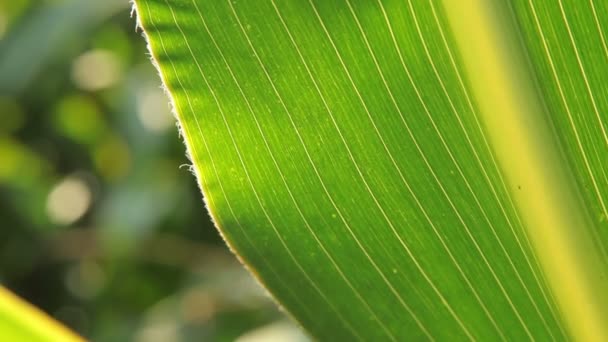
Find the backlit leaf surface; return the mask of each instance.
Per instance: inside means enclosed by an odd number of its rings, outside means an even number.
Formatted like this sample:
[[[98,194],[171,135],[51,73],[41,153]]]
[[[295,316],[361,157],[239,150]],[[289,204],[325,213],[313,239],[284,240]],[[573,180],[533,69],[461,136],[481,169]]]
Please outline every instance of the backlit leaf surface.
[[[607,2],[571,0],[517,0],[508,5],[480,0],[455,1],[423,0],[252,0],[135,0],[135,7],[166,87],[169,92],[208,207],[228,243],[285,308],[316,338],[331,340],[528,340],[601,339],[606,329],[600,325],[605,316],[608,179],[608,96]]]

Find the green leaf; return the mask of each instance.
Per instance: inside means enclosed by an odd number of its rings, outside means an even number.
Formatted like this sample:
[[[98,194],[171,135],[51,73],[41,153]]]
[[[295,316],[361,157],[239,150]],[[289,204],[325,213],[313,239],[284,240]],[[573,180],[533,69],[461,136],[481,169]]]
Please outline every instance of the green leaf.
[[[0,340],[5,341],[16,341],[41,342],[45,341],[60,342],[75,342],[84,340],[52,319],[35,307],[19,298],[4,288],[0,286]]]
[[[608,3],[590,0],[519,0],[508,3],[486,0],[371,0],[225,0],[135,0],[135,6],[153,56],[172,101],[209,211],[229,245],[272,294],[313,336],[325,340],[527,340],[607,340],[608,302],[608,212],[608,138],[608,48]]]

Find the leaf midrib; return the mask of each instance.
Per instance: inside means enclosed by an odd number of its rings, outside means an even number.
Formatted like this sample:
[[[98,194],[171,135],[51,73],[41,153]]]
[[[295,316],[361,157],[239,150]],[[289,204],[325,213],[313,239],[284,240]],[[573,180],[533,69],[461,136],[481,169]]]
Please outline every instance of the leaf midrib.
[[[607,302],[606,293],[606,281],[601,279],[603,262],[589,229],[594,224],[577,193],[576,184],[571,177],[569,169],[554,137],[540,98],[533,85],[532,77],[524,58],[525,52],[515,37],[517,30],[511,20],[510,7],[479,0],[465,0],[457,2],[446,0],[444,4],[455,38],[459,45],[462,58],[484,122],[499,162],[542,267],[561,309],[562,314],[575,337],[585,341],[602,341],[608,339],[608,329],[605,324]],[[507,13],[503,18],[496,17],[496,13]]]

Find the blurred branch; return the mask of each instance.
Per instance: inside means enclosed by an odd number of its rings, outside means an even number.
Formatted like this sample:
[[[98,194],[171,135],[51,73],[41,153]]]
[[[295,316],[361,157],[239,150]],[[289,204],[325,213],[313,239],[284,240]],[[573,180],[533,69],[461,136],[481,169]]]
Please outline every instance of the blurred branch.
[[[210,268],[218,268],[238,265],[236,259],[221,247],[205,243],[195,242],[169,234],[154,234],[140,243],[130,256],[135,260],[182,268],[191,271]],[[103,247],[96,232],[90,229],[82,229],[80,230],[67,230],[57,234],[49,241],[50,255],[51,259],[70,260],[78,260],[90,258],[105,259],[111,257],[104,253]]]

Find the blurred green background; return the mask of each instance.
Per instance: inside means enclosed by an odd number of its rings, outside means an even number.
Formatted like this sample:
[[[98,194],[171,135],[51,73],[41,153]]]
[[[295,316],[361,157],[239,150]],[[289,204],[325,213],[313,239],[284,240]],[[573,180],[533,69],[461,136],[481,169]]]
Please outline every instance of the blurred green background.
[[[87,338],[96,341],[240,341],[300,340],[304,338],[228,251],[209,219],[187,159],[157,73],[149,61],[144,39],[136,27],[129,0],[0,0],[0,282]]]

